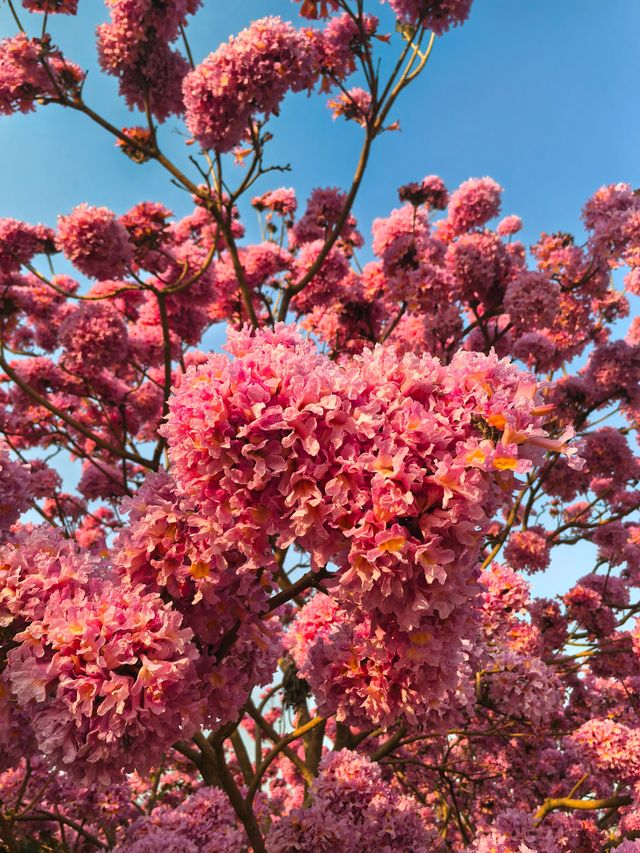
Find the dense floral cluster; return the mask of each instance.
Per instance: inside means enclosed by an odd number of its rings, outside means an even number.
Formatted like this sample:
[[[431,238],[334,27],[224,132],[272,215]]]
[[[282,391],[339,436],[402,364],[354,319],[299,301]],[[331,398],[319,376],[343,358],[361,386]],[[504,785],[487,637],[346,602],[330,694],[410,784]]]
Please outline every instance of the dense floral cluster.
[[[116,853],[148,853],[160,849],[174,853],[234,853],[244,848],[246,838],[226,797],[220,789],[206,787],[200,789],[175,808],[160,805],[150,816],[137,819],[128,830],[126,836],[116,849]]]
[[[56,764],[60,763],[78,778],[103,783],[118,779],[123,770],[141,769],[148,772],[152,763],[181,732],[188,736],[200,721],[194,664],[198,654],[192,643],[192,632],[181,625],[183,618],[155,595],[144,593],[143,588],[115,583],[101,557],[92,557],[50,530],[36,530],[15,547],[5,546],[7,565],[4,576],[2,624],[14,628],[12,646],[8,653],[5,673],[19,707],[28,714],[40,750]]]
[[[261,115],[266,117],[277,111],[280,103],[288,91],[300,91],[313,85],[317,72],[314,47],[309,35],[276,18],[265,18],[255,22],[247,29],[214,52],[186,77],[184,84],[184,100],[188,127],[203,147],[227,152],[241,141],[248,129],[251,119]]]
[[[446,368],[428,356],[398,358],[381,348],[339,365],[316,353],[313,344],[279,326],[272,332],[234,334],[229,347],[236,359],[215,356],[186,372],[172,400],[166,428],[172,471],[181,490],[219,524],[217,538],[235,548],[254,546],[242,571],[259,570],[268,559],[266,537],[272,537],[280,549],[296,543],[312,554],[312,565],[320,570],[330,562],[339,566],[330,581],[332,592],[359,623],[356,633],[335,619],[336,637],[324,638],[319,660],[310,647],[308,668],[314,684],[324,682],[321,696],[332,690],[339,697],[320,702],[324,711],[357,724],[391,722],[400,713],[415,719],[435,709],[456,691],[467,652],[459,639],[473,630],[463,606],[472,592],[478,529],[488,524],[487,513],[497,501],[492,480],[504,490],[511,488],[514,471],[528,471],[541,443],[563,451],[563,441],[549,442],[540,426],[534,386],[510,366],[477,354],[461,354]],[[495,443],[483,437],[476,424],[500,418],[503,427]],[[340,676],[353,688],[340,687]]]
[[[118,572],[132,585],[140,584],[155,594],[170,598],[174,607],[182,613],[183,623],[192,630],[203,653],[197,664],[199,674],[206,678],[206,716],[213,724],[233,720],[255,684],[269,684],[281,651],[277,623],[264,623],[258,618],[268,607],[268,541],[258,528],[250,539],[246,527],[222,536],[216,517],[210,517],[180,498],[170,478],[163,473],[149,477],[133,498],[122,506],[129,514],[129,525],[119,536],[115,544],[113,558]],[[225,655],[223,651],[230,638],[233,645]],[[248,573],[253,568],[258,577]]]
[[[22,0],[22,4],[28,11],[51,14],[63,14],[76,15],[78,6],[78,0]]]
[[[100,63],[105,71],[119,79],[120,92],[130,107],[135,107],[143,111],[148,108],[159,121],[164,121],[169,115],[182,113],[181,83],[189,69],[187,59],[169,46],[178,36],[187,16],[196,12],[202,0],[164,0],[160,3],[149,0],[110,0],[111,22],[98,26],[98,43]]]
[[[35,108],[35,104],[60,101],[67,95],[74,95],[78,90],[84,76],[83,71],[76,65],[65,58],[60,51],[51,48],[49,43],[21,33],[13,37],[0,40],[0,115],[9,115],[17,111],[28,112]]]
[[[305,848],[320,851],[340,850],[346,853],[355,853],[368,849],[374,838],[377,849],[386,853],[403,850],[427,850],[434,839],[421,818],[419,803],[385,781],[380,768],[365,757],[343,749],[330,755],[321,762],[319,774],[311,791],[312,802],[309,808],[293,810],[274,824],[267,838],[268,849],[278,853],[291,853]]]
[[[133,253],[125,228],[107,208],[95,208],[82,203],[68,215],[59,217],[58,224],[57,241],[58,247],[73,264],[85,275],[97,278],[116,278],[124,274],[133,257]]]

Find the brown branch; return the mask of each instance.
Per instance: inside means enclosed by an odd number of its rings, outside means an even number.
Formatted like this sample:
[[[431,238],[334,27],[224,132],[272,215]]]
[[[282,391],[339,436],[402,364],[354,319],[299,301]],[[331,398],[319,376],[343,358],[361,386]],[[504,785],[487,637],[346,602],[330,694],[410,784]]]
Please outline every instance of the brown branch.
[[[547,798],[534,816],[534,821],[536,825],[540,824],[551,811],[558,810],[586,810],[590,811],[606,809],[616,809],[626,805],[630,805],[633,801],[632,797],[625,795],[619,795],[606,798],[596,799],[574,799],[569,797],[561,798]]]
[[[281,743],[281,738],[276,731],[260,713],[253,703],[249,701],[246,708],[247,712],[257,724],[262,732],[277,746]],[[314,774],[296,752],[286,745],[280,749],[283,753],[294,765],[299,771],[307,784],[311,784],[314,778]]]
[[[245,800],[235,782],[226,764],[223,745],[219,743],[213,746],[218,774],[220,778],[221,786],[226,793],[238,817],[242,823],[253,848],[254,853],[267,853],[263,837],[257,822],[251,806],[252,798]]]
[[[267,755],[256,772],[255,777],[249,789],[246,800],[250,805],[259,787],[264,774],[273,761],[284,749],[291,742],[301,737],[305,734],[326,721],[326,718],[318,716],[307,723],[282,738]]]

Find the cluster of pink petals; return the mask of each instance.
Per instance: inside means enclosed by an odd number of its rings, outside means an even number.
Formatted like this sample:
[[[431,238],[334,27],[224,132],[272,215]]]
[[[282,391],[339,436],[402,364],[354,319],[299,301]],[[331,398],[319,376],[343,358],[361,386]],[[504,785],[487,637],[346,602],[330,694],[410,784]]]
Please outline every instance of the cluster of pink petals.
[[[59,343],[64,350],[63,362],[67,368],[81,373],[119,364],[126,359],[128,347],[127,328],[120,314],[113,305],[103,302],[84,302],[72,308],[61,325],[59,332]]]
[[[276,190],[266,192],[260,196],[252,198],[252,204],[258,211],[267,210],[272,214],[279,214],[286,218],[292,217],[295,213],[297,209],[297,199],[294,189],[281,188]]]
[[[78,484],[78,490],[87,501],[101,499],[112,500],[123,496],[126,492],[126,487],[123,478],[122,468],[117,468],[111,464],[102,462],[98,459],[91,459],[83,463],[82,475]]]
[[[414,24],[419,24],[439,35],[449,30],[453,26],[457,26],[465,22],[469,15],[473,0],[433,0],[388,0],[389,4],[399,19],[407,23]]]
[[[619,183],[601,187],[586,203],[583,210],[583,220],[590,233],[589,243],[594,253],[603,263],[613,267],[625,264],[634,269],[640,266],[640,204],[637,194],[629,184]]]
[[[331,18],[322,32],[322,37],[318,44],[319,55],[318,62],[325,74],[329,72],[335,78],[341,79],[356,71],[356,56],[362,53],[363,46],[375,35],[378,25],[378,19],[372,15],[363,15],[357,21],[352,15],[346,13]]]
[[[358,86],[342,93],[328,103],[331,108],[334,119],[342,116],[348,120],[352,120],[365,127],[370,115],[372,99],[370,94]]]
[[[215,518],[209,518],[178,496],[173,482],[165,472],[149,476],[133,498],[123,501],[122,509],[129,514],[128,524],[114,543],[113,560],[117,571],[128,582],[170,599],[205,650],[196,665],[206,699],[206,714],[215,724],[234,719],[254,685],[270,683],[281,652],[278,621],[262,621],[258,617],[267,610],[270,571],[275,569],[267,538],[261,532],[258,523],[251,531],[242,524],[222,532]]]
[[[27,714],[18,708],[7,681],[6,677],[3,673],[0,677],[0,774],[9,768],[14,767],[23,759],[32,756],[36,751],[36,744],[34,734]]]
[[[3,546],[0,573],[0,626],[7,627],[15,621],[17,625],[42,619],[47,605],[56,606],[64,599],[72,597],[87,585],[92,576],[104,574],[104,563],[98,558],[79,551],[74,542],[63,537],[59,529],[44,525],[30,530],[24,529]]]
[[[2,218],[0,222],[0,272],[3,276],[20,270],[21,265],[29,263],[37,253],[54,250],[54,232],[42,225],[32,226],[14,219]]]
[[[534,655],[506,651],[497,653],[495,659],[486,671],[484,686],[487,698],[491,705],[500,711],[513,717],[526,720],[536,726],[542,725],[558,713],[563,703],[563,688],[562,683],[555,670]]]
[[[370,619],[360,613],[350,614],[331,597],[319,594],[299,611],[289,630],[287,642],[300,675],[308,682],[321,713],[328,715],[335,714],[338,720],[354,726],[366,728],[372,723],[385,726],[393,725],[400,717],[414,724],[444,725],[443,718],[450,722],[452,710],[472,704],[470,687],[472,644],[459,638],[476,635],[477,627],[471,614],[458,613],[439,625],[440,636],[436,637],[427,630],[413,632],[407,639],[387,623],[384,630],[373,625]],[[438,630],[429,624],[431,631]]]
[[[29,467],[11,456],[8,447],[0,442],[0,539],[18,519],[22,513],[27,510],[32,493]]]
[[[559,289],[558,284],[550,279],[543,273],[526,271],[519,275],[509,283],[504,298],[504,307],[511,320],[519,330],[534,331],[552,325],[559,309]]]
[[[477,836],[472,845],[467,848],[467,853],[536,853],[534,849],[516,840],[512,840],[507,836],[495,829],[489,829],[489,830]]]
[[[7,675],[19,706],[27,711],[41,751],[55,764],[60,763],[74,778],[103,785],[135,769],[146,772],[175,739],[189,737],[200,722],[200,715],[194,661],[198,656],[190,630],[181,627],[182,617],[153,594],[144,593],[143,589],[94,579],[87,588],[67,597],[52,596],[43,606],[43,614],[14,637],[18,645],[7,654]]]
[[[327,18],[331,12],[338,8],[338,4],[337,0],[295,0],[295,2],[301,2],[300,15],[308,19]]]
[[[584,577],[570,590],[563,597],[568,619],[576,621],[580,627],[586,630],[590,636],[601,637],[606,637],[612,634],[615,628],[616,618],[610,605],[614,603],[625,604],[624,598],[615,603],[616,578],[609,578],[592,574]],[[609,597],[614,592],[614,601]]]
[[[267,837],[267,849],[273,853],[293,853],[304,850],[324,851],[339,850],[343,853],[359,853],[370,848],[375,838],[375,849],[385,853],[405,850],[426,851],[433,848],[435,837],[427,826],[417,802],[384,779],[380,766],[362,755],[348,750],[342,750],[331,754],[322,760],[319,774],[311,789],[311,804],[307,809],[297,808],[273,823]]]
[[[462,233],[472,228],[482,227],[490,220],[497,216],[500,209],[502,189],[493,179],[486,177],[470,179],[462,183],[451,195],[448,208],[448,223],[455,233]]]
[[[483,589],[482,594],[482,618],[484,634],[488,637],[492,637],[500,634],[504,626],[506,616],[514,616],[524,612],[530,602],[530,592],[529,585],[522,575],[510,566],[494,562],[480,575],[480,583]]]
[[[189,14],[195,14],[202,0],[167,0],[159,4],[151,0],[111,0],[111,21],[98,27],[98,44],[100,64],[105,71],[119,79],[120,92],[130,107],[144,111],[147,107],[159,121],[164,121],[170,115],[183,113],[181,88],[182,82],[189,69],[188,61],[169,45],[176,39]]]
[[[402,702],[387,673],[400,660],[406,662],[406,686],[419,674],[431,686],[420,707],[436,707],[456,688],[458,673],[449,663],[456,658],[462,667],[466,652],[461,640],[470,631],[467,603],[474,590],[475,561],[479,542],[476,530],[486,524],[497,499],[497,483],[509,490],[515,471],[525,471],[547,446],[561,450],[564,442],[547,440],[536,412],[536,389],[518,370],[494,358],[471,353],[458,354],[447,368],[429,356],[399,358],[392,348],[382,348],[336,365],[288,327],[278,326],[275,331],[234,333],[229,346],[235,360],[216,354],[186,373],[171,401],[168,422],[164,429],[177,486],[221,529],[220,541],[234,541],[239,529],[274,538],[282,549],[295,542],[311,553],[314,566],[338,565],[331,593],[354,614],[362,613],[357,642],[371,651],[371,669],[353,670],[365,685],[375,670],[379,675],[374,718],[389,720]],[[486,418],[502,425],[505,435],[495,445],[478,431],[477,422]],[[351,628],[347,624],[332,643],[341,661]],[[261,563],[253,557],[242,571]]]
[[[124,839],[115,849],[115,853],[155,853],[160,849],[168,853],[235,853],[245,848],[246,837],[225,794],[220,788],[203,787],[180,803],[177,807],[159,806],[147,817],[143,817],[133,822]]]
[[[23,32],[15,36],[0,40],[0,115],[10,115],[16,111],[25,112],[33,111],[37,102],[45,103],[59,101],[62,94],[74,92],[84,78],[84,73],[78,66],[64,58],[61,53],[38,39],[31,39]]]
[[[500,236],[510,236],[518,232],[522,229],[522,219],[516,215],[508,215],[499,222],[496,228],[496,233]]]
[[[609,719],[598,719],[594,718],[587,721],[570,736],[569,743],[578,750],[581,757],[590,767],[614,778],[621,778],[627,782],[636,783],[640,778],[640,731]]]
[[[186,121],[190,130],[201,145],[222,152],[229,151],[241,141],[253,117],[270,115],[277,112],[280,103],[288,91],[299,91],[312,87],[317,73],[315,51],[308,32],[299,31],[274,16],[255,21],[245,30],[221,46],[190,73],[184,81],[184,98]]]
[[[509,537],[505,550],[505,557],[515,569],[532,572],[545,570],[548,566],[550,561],[550,547],[544,529],[537,525],[524,530],[513,531]]]
[[[78,6],[78,0],[22,0],[23,7],[32,12],[37,12],[49,14],[63,14],[76,15]]]
[[[115,278],[125,273],[133,258],[133,252],[126,229],[109,209],[80,204],[68,215],[59,217],[56,241],[59,248],[76,267],[87,276],[108,279]]]
[[[448,192],[444,183],[440,177],[435,175],[431,175],[424,178],[420,183],[414,182],[404,185],[399,188],[398,193],[401,202],[408,202],[417,207],[424,205],[433,210],[444,210],[447,206],[449,199]]]
[[[295,248],[304,243],[308,243],[324,239],[338,224],[343,217],[344,208],[346,203],[346,194],[336,187],[314,188],[310,196],[304,213],[289,233],[290,248]],[[337,246],[349,257],[351,248],[363,246],[364,242],[362,235],[357,231],[357,222],[351,213],[346,217],[341,229]]]
[[[589,846],[579,847],[575,844],[577,834],[571,823],[571,817],[565,818],[553,814],[539,825],[535,823],[533,814],[526,808],[509,807],[499,812],[491,823],[481,818],[474,844],[464,849],[469,853],[562,853],[574,853],[579,849],[595,853],[598,848]],[[601,843],[600,833],[596,832],[595,843]]]

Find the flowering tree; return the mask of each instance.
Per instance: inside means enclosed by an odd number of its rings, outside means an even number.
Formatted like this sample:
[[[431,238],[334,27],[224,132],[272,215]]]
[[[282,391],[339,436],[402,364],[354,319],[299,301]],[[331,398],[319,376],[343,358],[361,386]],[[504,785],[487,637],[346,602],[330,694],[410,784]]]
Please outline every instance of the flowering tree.
[[[630,309],[611,272],[621,267],[627,291],[640,295],[640,197],[626,183],[601,188],[584,206],[585,245],[564,233],[543,235],[529,253],[518,239],[519,217],[500,218],[501,187],[489,178],[469,179],[451,193],[436,175],[399,188],[400,207],[373,223],[372,260],[361,268],[355,253],[366,244],[352,211],[376,139],[394,128],[396,99],[426,67],[435,38],[467,18],[472,0],[388,0],[381,23],[362,0],[303,0],[299,26],[266,16],[197,62],[185,31],[201,0],[109,0],[110,21],[98,28],[99,61],[141,123],[120,130],[88,102],[84,72],[54,44],[51,32],[57,14],[75,14],[78,0],[7,0],[17,32],[0,42],[0,113],[64,107],[101,126],[136,164],[155,160],[193,199],[193,213],[179,220],[161,202],[144,201],[122,215],[84,204],[59,217],[56,228],[0,219],[0,531],[0,840],[6,851],[314,851],[640,851],[640,736],[640,489],[640,464],[631,447],[640,417],[640,327],[636,318],[625,340],[614,339],[616,321]],[[302,208],[271,162],[269,120],[290,92],[325,91],[333,115],[362,126],[362,151],[349,189],[315,188]],[[554,548],[580,542],[593,557],[581,580],[559,600],[532,598],[527,575],[548,569]],[[163,123],[183,120],[191,137],[190,172],[163,154]],[[249,244],[237,209],[245,197],[262,216],[263,240]],[[204,332],[224,322],[227,356],[199,349]],[[83,469],[75,492],[56,472],[65,456]],[[54,272],[60,254],[78,271],[76,276]]]

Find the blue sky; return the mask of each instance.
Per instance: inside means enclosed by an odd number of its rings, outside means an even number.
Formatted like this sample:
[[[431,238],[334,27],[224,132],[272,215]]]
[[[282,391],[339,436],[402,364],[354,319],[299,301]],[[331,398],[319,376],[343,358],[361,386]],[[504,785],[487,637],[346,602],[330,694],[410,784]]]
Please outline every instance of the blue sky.
[[[640,115],[636,107],[635,85],[640,77],[640,54],[637,49],[640,15],[639,0],[475,0],[469,23],[439,39],[426,72],[402,98],[392,118],[400,120],[401,130],[379,139],[355,212],[367,237],[371,220],[397,206],[397,186],[436,172],[452,187],[470,176],[491,175],[505,187],[503,210],[524,217],[524,240],[531,244],[542,230],[581,233],[579,214],[585,199],[601,184],[623,180],[640,186]],[[190,211],[190,198],[172,186],[156,164],[134,165],[114,147],[113,140],[83,117],[50,106],[30,115],[0,118],[0,214],[54,225],[56,216],[83,201],[111,207],[120,213],[141,200],[161,200],[180,215]],[[272,163],[291,162],[292,174],[265,178],[259,192],[282,184],[294,186],[302,200],[315,185],[348,187],[360,144],[360,128],[343,122],[333,122],[322,97],[290,97],[273,126]],[[138,122],[118,100],[115,81],[97,71],[94,29],[107,15],[100,0],[81,0],[79,17],[52,19],[51,33],[69,57],[90,71],[85,90],[87,101],[120,126]],[[288,0],[207,0],[188,31],[196,60],[202,59],[221,42],[256,18],[271,14],[295,20],[298,5]],[[546,578],[535,587],[548,594],[589,570],[588,553],[575,550],[563,580]],[[178,158],[185,158],[177,121],[169,120],[160,132],[162,146]],[[12,35],[15,31],[5,3],[0,5],[0,35]],[[371,1],[369,8],[383,17],[383,31],[393,29],[387,8]],[[247,219],[251,236],[257,236],[253,212]],[[35,16],[28,24],[35,34]]]

